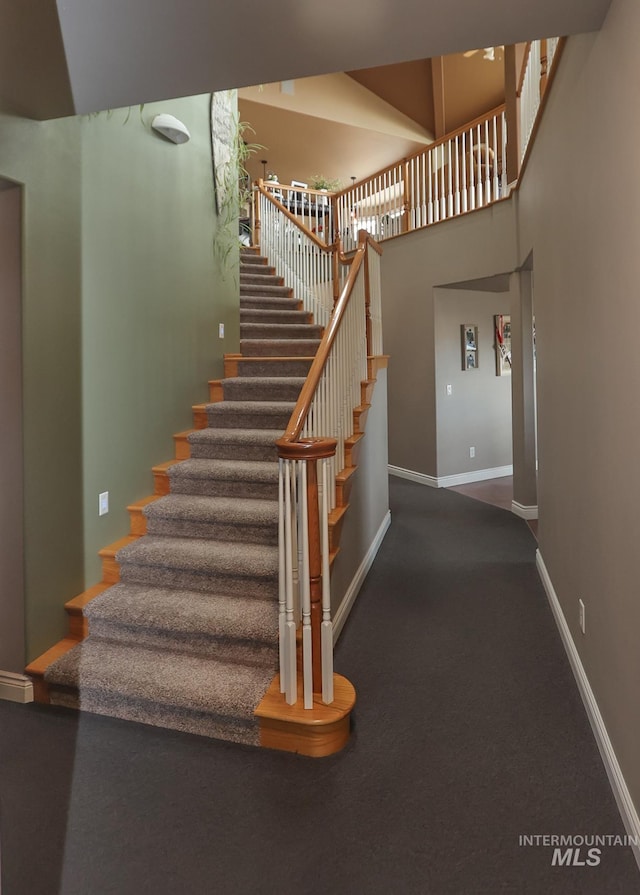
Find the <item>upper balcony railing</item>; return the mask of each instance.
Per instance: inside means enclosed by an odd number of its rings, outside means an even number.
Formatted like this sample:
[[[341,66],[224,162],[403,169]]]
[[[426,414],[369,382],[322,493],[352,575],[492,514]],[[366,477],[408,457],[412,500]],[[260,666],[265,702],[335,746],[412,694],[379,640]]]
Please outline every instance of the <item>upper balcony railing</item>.
[[[515,50],[512,58],[515,78],[513,102],[500,106],[406,158],[383,169],[342,191],[330,194],[295,186],[268,183],[264,186],[323,243],[329,245],[339,240],[345,252],[355,251],[359,231],[364,229],[379,242],[489,205],[508,196],[511,188],[517,180],[540,115],[549,80],[559,57],[560,38],[550,38],[527,43],[520,72],[515,72]]]

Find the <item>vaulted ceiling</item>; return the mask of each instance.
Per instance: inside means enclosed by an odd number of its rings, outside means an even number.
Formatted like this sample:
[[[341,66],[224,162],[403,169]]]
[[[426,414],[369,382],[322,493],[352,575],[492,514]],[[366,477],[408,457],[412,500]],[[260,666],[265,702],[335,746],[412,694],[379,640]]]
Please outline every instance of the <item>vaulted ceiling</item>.
[[[279,81],[322,73],[350,71],[453,53],[471,48],[521,42],[533,38],[590,31],[600,27],[611,0],[381,0],[322,0],[247,0],[221,3],[215,0],[0,0],[0,109],[44,119],[253,84]]]

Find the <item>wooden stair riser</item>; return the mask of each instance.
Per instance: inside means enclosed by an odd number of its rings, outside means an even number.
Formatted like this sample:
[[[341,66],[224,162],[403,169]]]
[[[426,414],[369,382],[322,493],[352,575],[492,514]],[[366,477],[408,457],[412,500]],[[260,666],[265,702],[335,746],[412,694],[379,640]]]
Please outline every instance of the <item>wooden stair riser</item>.
[[[127,507],[130,517],[130,535],[140,537],[147,533],[146,517],[144,513],[144,508],[159,499],[158,495],[153,495],[131,504]]]
[[[364,435],[363,433],[359,433],[345,440],[344,448],[345,450],[345,466],[350,467],[358,465],[362,442]]]
[[[209,403],[217,403],[224,400],[223,385],[222,380],[210,380],[208,384],[209,390]]]
[[[208,418],[206,408],[207,404],[200,404],[198,405],[193,405],[192,409],[193,415],[193,425],[195,429],[204,429],[208,427]]]
[[[354,434],[365,434],[366,419],[371,405],[362,405],[355,408],[353,413],[354,427]]]
[[[188,438],[189,434],[194,430],[188,430],[183,432],[177,433],[173,435],[174,443],[174,454],[176,460],[183,460],[190,459],[191,455],[191,447]]]
[[[100,550],[98,554],[102,558],[103,581],[112,584],[118,583],[120,579],[120,566],[116,559],[117,552],[122,548],[137,540],[139,535],[129,535]]]
[[[160,496],[167,496],[170,492],[170,481],[168,473],[168,468],[175,464],[175,461],[169,461],[154,467],[153,466],[154,488],[154,494]]]

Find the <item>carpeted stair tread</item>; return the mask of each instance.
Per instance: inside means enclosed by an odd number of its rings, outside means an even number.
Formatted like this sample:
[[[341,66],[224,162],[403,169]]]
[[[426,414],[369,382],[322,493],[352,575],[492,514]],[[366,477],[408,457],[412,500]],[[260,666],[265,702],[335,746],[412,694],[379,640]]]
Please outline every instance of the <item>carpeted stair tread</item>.
[[[240,295],[250,295],[259,294],[257,295],[290,297],[292,294],[292,288],[280,285],[274,285],[266,283],[263,284],[245,283],[240,282]]]
[[[241,339],[290,340],[298,339],[303,340],[315,339],[320,340],[324,331],[322,326],[309,324],[241,323],[240,328]]]
[[[195,430],[189,434],[188,438],[192,459],[255,460],[270,461],[277,459],[277,451],[274,443],[282,436],[282,429],[269,429],[209,428]]]
[[[169,467],[168,471],[171,493],[267,499],[278,499],[278,464],[273,461],[242,461],[199,459],[189,459]]]
[[[310,357],[291,358],[287,357],[274,357],[266,360],[258,358],[254,360],[238,359],[237,364],[237,377],[246,377],[264,376],[271,377],[286,377],[290,376],[306,378],[314,358]]]
[[[268,259],[264,256],[250,252],[245,252],[241,250],[241,264],[246,265],[264,266],[268,268]]]
[[[147,535],[117,552],[116,559],[120,567],[120,582],[147,585],[254,597],[258,599],[276,599],[278,590],[278,550],[276,545],[256,544]]]
[[[239,401],[227,400],[206,405],[206,412],[210,426],[249,428],[281,428],[281,434],[285,430],[295,406],[295,401],[251,401],[247,400]]]
[[[89,637],[47,669],[46,678],[51,686],[78,689],[78,706],[85,710],[150,724],[257,744],[258,731],[252,713],[274,677],[272,669],[231,664],[177,652],[153,650],[142,646],[101,640]]]
[[[242,355],[250,357],[314,357],[320,344],[320,339],[281,339],[277,340],[240,338],[240,350]]]
[[[152,535],[188,537],[252,543],[277,543],[278,507],[277,501],[176,494],[170,494],[144,507],[148,534]]]
[[[240,296],[240,310],[249,310],[253,309],[257,310],[261,309],[266,310],[295,310],[299,309],[300,302],[294,298],[253,295],[249,296]]]
[[[225,401],[285,401],[289,402],[296,401],[305,382],[305,377],[236,377],[223,379],[223,392]]]
[[[232,646],[236,642],[256,641],[267,649],[261,650],[259,659],[274,664],[274,650],[277,650],[278,610],[276,601],[258,600],[234,595],[206,593],[120,583],[114,586],[89,603],[85,611],[93,637],[131,642],[137,637],[139,642],[153,642],[166,645],[172,643],[174,649],[182,649],[195,653],[214,655],[220,647],[220,640]]]
[[[261,324],[265,323],[276,324],[290,324],[309,325],[309,312],[302,310],[266,309],[262,308],[254,309],[249,309],[240,307],[240,320],[241,324],[250,323]]]
[[[240,263],[240,276],[246,275],[257,276],[276,276],[274,267],[264,263],[257,264],[247,263],[246,258],[242,256]]]

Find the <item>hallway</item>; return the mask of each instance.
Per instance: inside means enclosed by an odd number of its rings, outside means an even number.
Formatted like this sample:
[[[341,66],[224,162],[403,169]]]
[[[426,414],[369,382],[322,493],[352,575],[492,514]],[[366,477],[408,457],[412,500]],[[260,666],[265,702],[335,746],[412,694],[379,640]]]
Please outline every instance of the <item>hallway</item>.
[[[236,895],[496,895],[629,895],[640,890],[640,877],[629,847],[604,847],[598,866],[551,866],[553,848],[519,845],[520,835],[624,836],[624,830],[580,698],[534,565],[536,543],[525,522],[506,511],[452,492],[391,478],[392,524],[340,640],[336,656],[336,669],[354,681],[358,695],[352,741],[334,758],[316,760],[233,745],[96,716],[78,716],[62,709],[0,703],[0,794],[2,814],[3,895],[161,895],[229,893]]]

